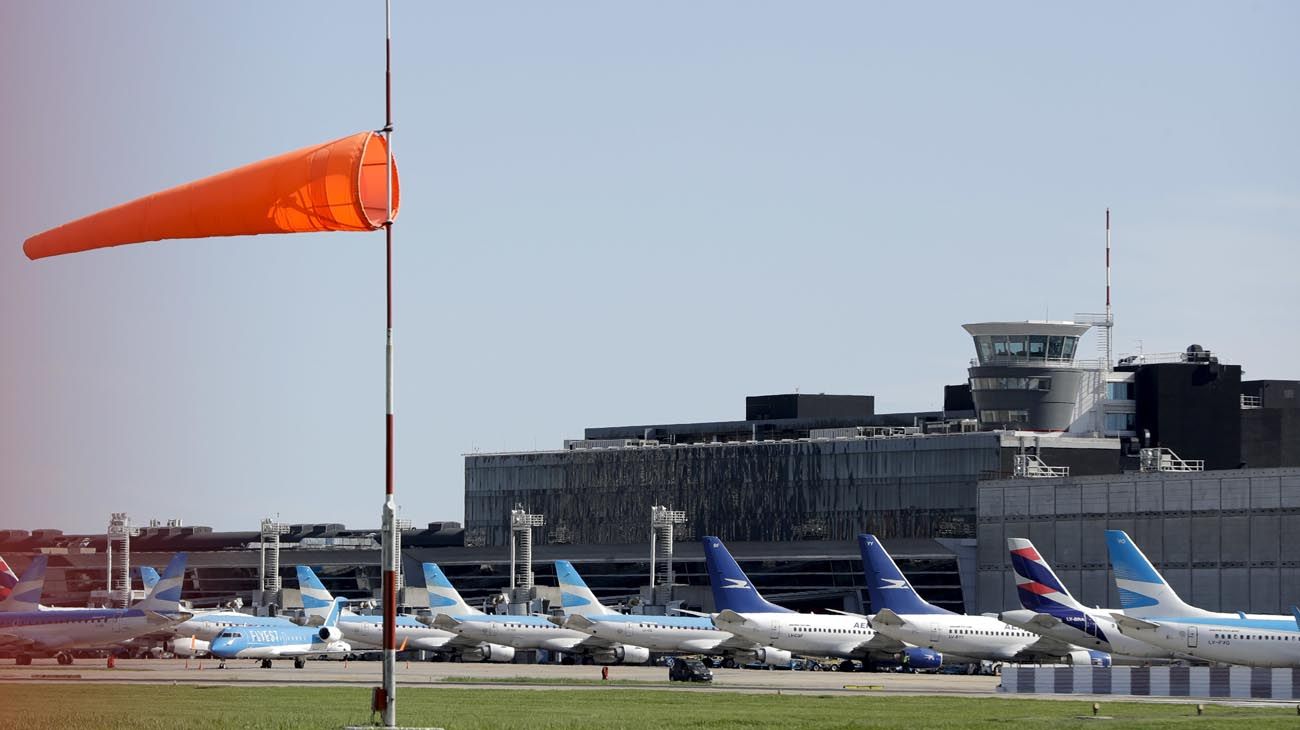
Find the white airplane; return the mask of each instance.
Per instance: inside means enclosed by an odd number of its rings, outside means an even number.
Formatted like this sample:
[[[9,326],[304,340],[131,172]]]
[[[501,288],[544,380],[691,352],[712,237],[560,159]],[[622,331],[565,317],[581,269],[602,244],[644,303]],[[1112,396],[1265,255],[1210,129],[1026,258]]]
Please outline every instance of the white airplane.
[[[1291,616],[1277,615],[1213,612],[1191,606],[1183,602],[1127,534],[1117,530],[1108,530],[1106,534],[1108,551],[1124,613],[1111,613],[1122,633],[1168,651],[1189,655],[1206,661],[1257,667],[1300,667],[1300,612],[1293,607]]]
[[[1005,611],[997,616],[1004,622],[1036,634],[1090,649],[1110,653],[1115,663],[1147,664],[1175,659],[1174,653],[1126,635],[1120,631],[1112,614],[1121,612],[1106,608],[1088,608],[1075,599],[1028,539],[1008,538],[1007,542],[1022,609]]]
[[[468,639],[455,633],[430,627],[411,615],[398,615],[395,638],[403,649],[426,650],[468,661],[507,663],[512,661],[515,655],[514,647]],[[430,605],[433,611],[468,615],[477,612],[462,601],[436,564],[426,563],[423,567]],[[337,624],[346,638],[356,646],[377,650],[383,648],[383,616],[359,615],[345,609]],[[305,611],[310,619],[317,617],[324,618],[335,599],[309,567],[298,565],[297,574]]]
[[[212,640],[209,652],[220,660],[223,668],[227,659],[258,659],[263,668],[271,668],[274,659],[292,658],[296,669],[304,668],[308,656],[346,655],[352,651],[351,645],[342,640],[342,633],[336,625],[345,599],[337,599],[321,627],[305,627],[295,625],[291,628],[234,627],[225,629]]]
[[[937,650],[954,663],[971,663],[978,661],[1011,662],[1064,661],[1071,664],[1109,666],[1111,661],[1108,654],[1079,647],[1057,639],[1042,636],[1008,624],[992,616],[973,616],[955,613],[928,603],[918,595],[874,535],[862,534],[859,539],[872,606],[876,612],[870,623],[877,630],[896,639]]]
[[[599,664],[643,664],[649,660],[650,653],[648,649],[575,630],[564,628],[541,616],[492,615],[479,613],[454,616],[440,612],[431,620],[434,626],[476,641],[503,644],[519,649],[544,649],[564,655],[561,661],[566,664],[575,663],[575,657],[587,659]],[[590,606],[576,608],[574,612],[589,616],[614,614],[612,610],[595,602]],[[455,588],[449,588],[456,599],[464,604]]]
[[[140,639],[145,640],[162,638],[163,648],[180,657],[198,657],[209,653],[211,640],[226,628],[293,628],[298,626],[286,618],[257,616],[231,610],[219,609],[213,610],[194,611],[191,618]],[[139,566],[141,581],[147,593],[160,580],[157,571],[149,566]]]
[[[657,652],[677,654],[699,654],[723,657],[722,665],[729,668],[757,661],[773,666],[788,666],[793,658],[791,652],[757,643],[716,628],[707,616],[674,616],[603,613],[588,615],[572,612],[598,604],[598,600],[569,561],[558,560],[555,564],[566,618],[559,620],[565,628],[581,631],[596,637],[641,647]]]
[[[712,622],[717,628],[757,644],[767,645],[802,656],[835,657],[845,660],[840,665],[841,671],[853,671],[856,667],[854,660],[861,660],[865,668],[881,665],[900,665],[917,669],[932,669],[940,666],[944,659],[938,652],[910,645],[877,632],[870,627],[866,617],[843,614],[815,614],[797,613],[766,601],[754,587],[718,537],[703,537],[703,543],[717,614],[713,615]]]
[[[0,651],[16,654],[18,665],[29,665],[34,655],[54,655],[60,664],[72,664],[72,657],[68,649],[104,647],[157,631],[190,617],[179,605],[187,554],[179,553],[169,563],[162,578],[142,601],[126,609],[84,609],[38,610],[0,612]],[[35,595],[23,594],[39,607],[39,591]]]

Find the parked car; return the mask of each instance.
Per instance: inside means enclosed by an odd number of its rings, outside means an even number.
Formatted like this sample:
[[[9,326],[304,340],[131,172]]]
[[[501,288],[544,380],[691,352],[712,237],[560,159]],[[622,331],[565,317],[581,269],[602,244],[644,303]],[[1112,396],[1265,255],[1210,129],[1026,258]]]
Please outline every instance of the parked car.
[[[711,682],[713,678],[711,670],[701,661],[697,659],[677,659],[669,669],[669,681],[698,682]]]

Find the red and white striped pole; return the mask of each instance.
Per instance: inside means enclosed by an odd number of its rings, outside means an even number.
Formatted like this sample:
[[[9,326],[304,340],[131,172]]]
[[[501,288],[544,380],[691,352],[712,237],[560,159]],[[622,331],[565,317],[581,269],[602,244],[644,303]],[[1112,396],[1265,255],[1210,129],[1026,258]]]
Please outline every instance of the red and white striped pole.
[[[387,156],[386,163],[387,215],[385,224],[386,246],[386,338],[385,499],[382,516],[381,546],[383,578],[383,639],[382,686],[383,691],[382,722],[385,727],[396,727],[396,645],[397,568],[400,558],[400,544],[394,495],[394,375],[392,268],[393,192],[392,185],[392,146],[391,23],[391,0],[385,0],[385,67],[385,125],[383,129]]]

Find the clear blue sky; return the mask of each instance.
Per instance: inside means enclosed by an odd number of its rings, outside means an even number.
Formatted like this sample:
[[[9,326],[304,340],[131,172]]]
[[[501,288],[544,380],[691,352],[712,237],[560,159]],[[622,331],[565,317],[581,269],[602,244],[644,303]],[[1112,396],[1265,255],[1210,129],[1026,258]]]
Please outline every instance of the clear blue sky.
[[[880,411],[938,408],[943,384],[962,382],[972,348],[960,324],[991,319],[1061,318],[1102,307],[1103,208],[1114,209],[1116,349],[1178,350],[1195,341],[1246,367],[1246,378],[1299,378],[1300,141],[1300,5],[1292,2],[996,3],[397,3],[394,17],[396,120],[404,205],[396,233],[398,500],[415,523],[462,517],[463,452],[556,447],[588,426],[743,417],[744,395],[794,390],[875,394]],[[111,510],[248,530],[262,517],[377,525],[383,478],[383,263],[381,234],[337,234],[171,242],[30,262],[19,251],[27,236],[105,206],[276,153],[382,124],[382,3],[132,2],[8,3],[0,10],[0,123],[8,148],[0,232],[0,527],[102,530]]]

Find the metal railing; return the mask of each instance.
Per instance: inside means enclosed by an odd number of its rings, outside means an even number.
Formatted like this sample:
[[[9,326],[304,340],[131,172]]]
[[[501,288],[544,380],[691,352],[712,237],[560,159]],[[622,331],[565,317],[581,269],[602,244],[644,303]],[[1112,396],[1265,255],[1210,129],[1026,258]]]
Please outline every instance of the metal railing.
[[[1196,352],[1175,352],[1153,353],[1127,354],[1121,356],[1118,361],[1118,365],[1122,366],[1152,364],[1187,363],[1199,363],[1226,362],[1225,358],[1217,352],[1205,350]]]
[[[1199,472],[1204,471],[1205,460],[1189,460],[1181,458],[1169,448],[1158,447],[1154,448],[1144,448],[1140,450],[1140,472]]]
[[[1070,467],[1050,466],[1044,463],[1038,456],[1030,454],[1017,454],[1014,458],[1013,469],[1013,478],[1059,478],[1068,477],[1070,473]]]
[[[1263,402],[1261,396],[1240,395],[1240,408],[1245,409],[1259,409],[1263,407]]]
[[[1068,367],[1077,365],[1074,357],[1052,357],[1040,355],[994,355],[982,361],[978,358],[970,358],[970,367],[995,366],[1049,366]]]

